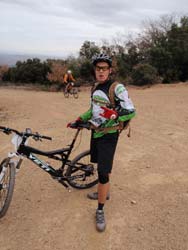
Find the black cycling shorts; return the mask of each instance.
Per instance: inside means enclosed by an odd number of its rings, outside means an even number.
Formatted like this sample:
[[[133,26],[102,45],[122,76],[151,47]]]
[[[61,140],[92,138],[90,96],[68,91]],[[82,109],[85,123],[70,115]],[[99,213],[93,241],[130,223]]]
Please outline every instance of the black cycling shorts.
[[[111,173],[113,162],[115,152],[118,140],[118,136],[119,136],[118,132],[116,133],[109,133],[104,135],[104,136],[97,138],[95,138],[91,137],[90,149],[91,157],[91,162],[96,163],[98,163],[98,172],[102,173],[103,174],[107,174]]]

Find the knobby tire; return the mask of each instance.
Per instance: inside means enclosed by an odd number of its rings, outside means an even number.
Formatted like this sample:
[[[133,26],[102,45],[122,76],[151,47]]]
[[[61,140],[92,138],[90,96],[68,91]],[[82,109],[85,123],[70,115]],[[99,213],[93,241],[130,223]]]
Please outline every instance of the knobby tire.
[[[68,183],[73,187],[79,189],[86,189],[91,187],[97,184],[98,183],[98,179],[97,166],[95,163],[91,163],[90,160],[90,151],[88,150],[86,151],[85,151],[80,154],[73,159],[70,165],[67,169],[66,175],[68,180]],[[87,174],[88,172],[83,170],[85,167],[86,171],[87,169],[91,169],[90,174],[88,177]],[[74,166],[77,167],[79,168],[74,168]]]
[[[0,218],[2,218],[6,214],[11,202],[13,194],[15,182],[15,177],[16,171],[13,163],[10,163],[10,161],[6,159],[5,159],[1,162],[0,167],[0,174],[4,166],[6,166],[6,171],[1,184],[0,191]]]

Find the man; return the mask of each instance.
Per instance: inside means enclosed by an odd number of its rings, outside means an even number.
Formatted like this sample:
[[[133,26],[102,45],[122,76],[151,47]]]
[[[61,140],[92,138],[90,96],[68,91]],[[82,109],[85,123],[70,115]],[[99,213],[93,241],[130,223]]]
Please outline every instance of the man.
[[[116,147],[118,140],[120,128],[122,130],[122,122],[124,127],[135,115],[135,110],[132,102],[124,85],[116,82],[114,89],[115,106],[114,109],[110,109],[110,100],[109,95],[110,87],[115,82],[110,78],[112,71],[112,58],[105,54],[94,55],[92,63],[94,67],[95,76],[97,83],[92,92],[90,109],[79,117],[76,121],[79,123],[80,121],[89,122],[92,130],[90,148],[91,158],[91,162],[94,162],[98,164],[98,187],[97,192],[88,194],[88,198],[98,200],[98,206],[96,212],[96,227],[98,231],[104,231],[106,226],[104,211],[104,205],[107,199],[109,199],[109,191],[110,185],[109,181],[112,168],[113,160]]]
[[[71,89],[74,85],[75,80],[72,74],[72,71],[70,70],[68,70],[66,74],[64,76],[63,80],[66,85],[65,89],[67,92],[71,90]]]

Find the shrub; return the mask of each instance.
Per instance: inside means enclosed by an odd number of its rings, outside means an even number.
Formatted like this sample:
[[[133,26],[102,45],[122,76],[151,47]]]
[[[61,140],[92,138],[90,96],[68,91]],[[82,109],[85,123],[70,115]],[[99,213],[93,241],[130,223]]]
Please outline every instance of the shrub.
[[[137,64],[133,69],[131,76],[133,81],[133,85],[141,86],[145,85],[152,84],[157,81],[157,72],[156,68],[152,66],[149,64]]]

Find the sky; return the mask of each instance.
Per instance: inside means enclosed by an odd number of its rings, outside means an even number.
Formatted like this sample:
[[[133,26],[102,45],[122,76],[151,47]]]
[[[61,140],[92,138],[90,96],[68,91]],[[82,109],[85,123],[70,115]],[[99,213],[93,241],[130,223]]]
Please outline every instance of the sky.
[[[35,54],[61,56],[77,55],[81,47],[86,39],[100,45],[104,39],[110,41],[115,37],[120,35],[137,34],[142,30],[142,22],[149,19],[158,20],[160,16],[175,13],[188,14],[188,5],[187,0],[159,0],[155,1],[149,0],[136,0],[132,1],[122,0],[36,0],[0,0],[0,52],[10,53]]]

